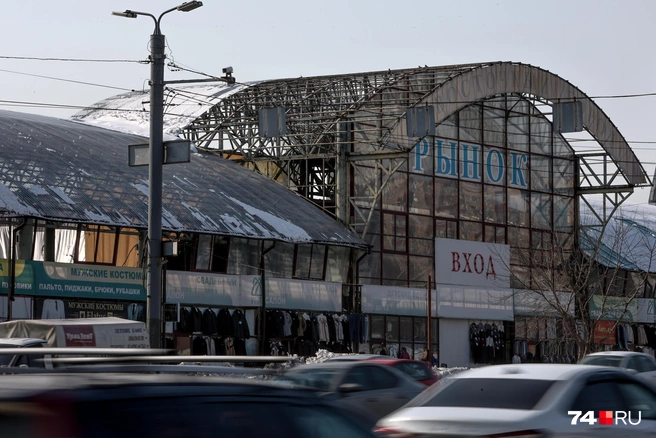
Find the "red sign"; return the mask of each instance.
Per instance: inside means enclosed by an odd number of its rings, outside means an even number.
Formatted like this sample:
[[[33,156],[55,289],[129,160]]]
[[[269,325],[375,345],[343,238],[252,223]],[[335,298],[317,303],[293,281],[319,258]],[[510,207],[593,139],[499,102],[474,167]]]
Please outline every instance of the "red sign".
[[[594,329],[594,340],[595,344],[603,343],[607,345],[612,345],[616,344],[616,321],[611,321],[604,320],[596,322]]]
[[[96,345],[95,335],[93,326],[89,325],[77,325],[73,326],[63,326],[67,347],[95,347]]]

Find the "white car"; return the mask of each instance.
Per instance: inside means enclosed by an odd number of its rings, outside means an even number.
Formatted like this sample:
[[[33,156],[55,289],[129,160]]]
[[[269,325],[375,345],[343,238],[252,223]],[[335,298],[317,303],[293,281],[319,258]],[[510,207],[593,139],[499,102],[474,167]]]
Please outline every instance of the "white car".
[[[487,437],[492,438],[515,437],[535,438],[546,437],[626,437],[635,438],[656,437],[656,390],[642,380],[620,368],[567,364],[515,364],[490,366],[469,370],[442,380],[411,401],[402,408],[379,420],[375,430],[381,437]]]
[[[644,353],[628,351],[608,351],[589,354],[583,357],[580,361],[581,364],[619,367],[624,368],[636,373],[640,376],[656,384],[656,357]]]

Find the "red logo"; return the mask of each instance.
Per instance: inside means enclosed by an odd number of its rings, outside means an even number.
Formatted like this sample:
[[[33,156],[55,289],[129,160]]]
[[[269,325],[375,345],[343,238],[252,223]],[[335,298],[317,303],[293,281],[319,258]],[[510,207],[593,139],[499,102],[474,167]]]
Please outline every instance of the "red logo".
[[[613,411],[599,411],[599,415],[598,416],[600,425],[612,425],[613,423]]]

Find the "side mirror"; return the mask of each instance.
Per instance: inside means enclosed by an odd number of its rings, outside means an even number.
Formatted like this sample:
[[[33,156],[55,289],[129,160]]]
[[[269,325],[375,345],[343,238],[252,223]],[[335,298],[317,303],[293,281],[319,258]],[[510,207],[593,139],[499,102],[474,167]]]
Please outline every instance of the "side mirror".
[[[638,374],[638,371],[634,369],[628,368],[625,370],[630,374],[634,375]]]
[[[350,393],[359,392],[364,390],[364,387],[362,385],[355,383],[343,383],[345,384],[341,384],[338,388],[338,392],[345,394]]]

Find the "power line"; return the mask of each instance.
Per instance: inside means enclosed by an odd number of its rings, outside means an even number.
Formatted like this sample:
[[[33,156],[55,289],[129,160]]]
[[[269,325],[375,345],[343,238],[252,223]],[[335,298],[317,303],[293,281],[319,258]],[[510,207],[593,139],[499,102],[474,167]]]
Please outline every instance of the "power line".
[[[136,90],[118,87],[110,86],[106,85],[74,80],[47,76],[28,73],[15,71],[12,70],[0,69],[1,72],[5,72],[10,73],[22,75],[47,79],[60,81],[80,84],[93,86],[124,91],[134,91]]]
[[[12,56],[6,56],[0,55],[0,59],[30,60],[43,61],[52,61],[75,62],[88,62],[111,63],[141,63],[143,64],[151,62],[148,60],[136,60],[114,59],[93,59],[71,58],[62,58],[40,57]]]

